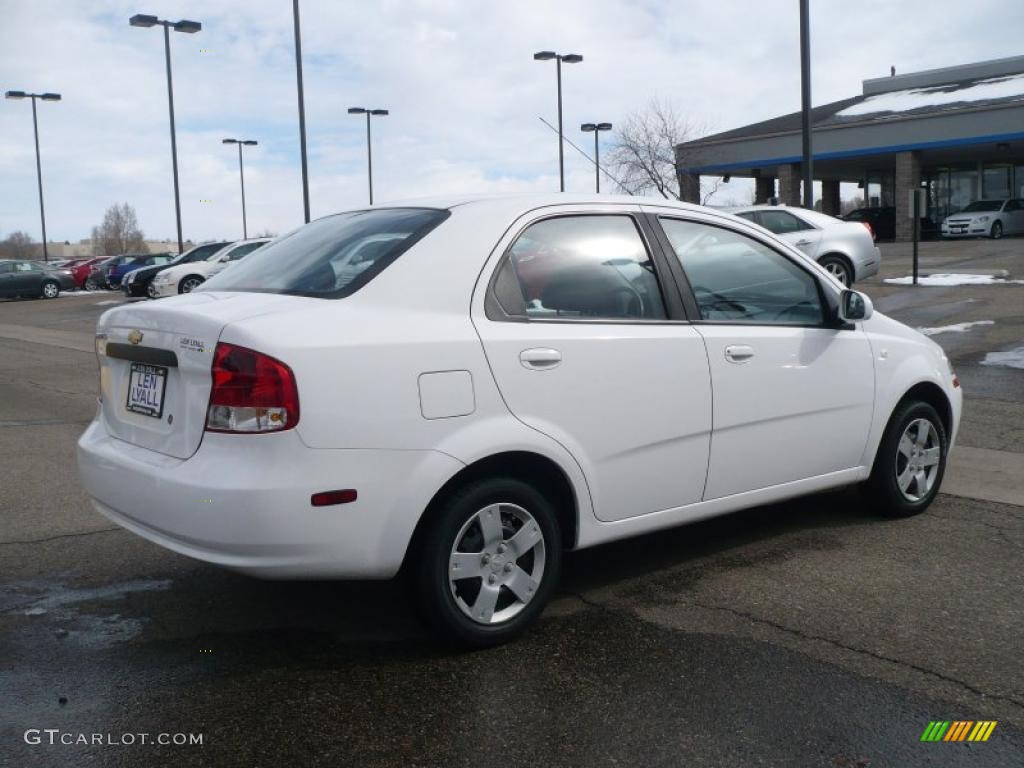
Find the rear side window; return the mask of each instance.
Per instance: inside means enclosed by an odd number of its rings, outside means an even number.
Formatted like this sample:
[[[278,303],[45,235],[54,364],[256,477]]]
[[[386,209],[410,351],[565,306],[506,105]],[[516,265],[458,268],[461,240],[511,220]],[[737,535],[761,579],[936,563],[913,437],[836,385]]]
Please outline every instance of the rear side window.
[[[345,213],[327,217],[303,226],[292,233],[268,244],[229,270],[225,270],[204,284],[205,290],[277,293],[326,298],[340,298],[350,295],[363,286],[448,217],[449,211],[423,208],[393,208]]]
[[[810,229],[810,225],[792,214],[784,211],[766,210],[756,212],[756,219],[759,224],[775,234],[783,234]]]
[[[667,318],[653,264],[633,219],[623,215],[580,215],[547,219],[532,225],[522,233],[510,249],[495,284],[495,295],[507,315],[538,319],[562,319],[657,320]]]

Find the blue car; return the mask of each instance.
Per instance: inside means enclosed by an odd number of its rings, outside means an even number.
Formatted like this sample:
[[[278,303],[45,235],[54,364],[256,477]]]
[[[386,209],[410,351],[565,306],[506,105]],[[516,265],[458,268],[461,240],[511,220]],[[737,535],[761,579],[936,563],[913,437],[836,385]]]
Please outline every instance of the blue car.
[[[132,255],[128,254],[107,263],[104,276],[107,287],[113,289],[119,287],[124,276],[129,272],[143,267],[167,264],[172,258],[170,254],[146,254]]]

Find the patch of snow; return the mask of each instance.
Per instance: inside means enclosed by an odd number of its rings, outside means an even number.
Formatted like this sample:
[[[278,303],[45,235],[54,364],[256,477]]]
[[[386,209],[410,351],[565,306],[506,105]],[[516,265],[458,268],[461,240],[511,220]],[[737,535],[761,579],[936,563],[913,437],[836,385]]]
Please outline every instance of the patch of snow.
[[[107,295],[117,294],[121,292],[117,291],[109,290],[96,290],[92,291],[78,290],[73,291],[62,291],[60,294],[60,298],[90,298],[98,298]]]
[[[930,336],[950,332],[965,332],[973,327],[978,326],[993,325],[995,321],[987,320],[966,322],[946,326],[926,328],[918,328],[917,330],[926,336]]]
[[[1024,346],[1009,350],[998,352],[993,352],[987,353],[981,364],[991,366],[1002,366],[1020,369],[1024,369]]]
[[[924,276],[919,276],[918,284],[925,286],[989,285],[994,284],[1019,284],[1024,282],[1020,280],[1009,280],[1005,278],[993,275],[963,274],[931,274]],[[898,285],[913,285],[913,276],[907,276],[898,278],[887,278],[883,280],[884,283]]]
[[[875,95],[836,113],[836,117],[856,117],[887,112],[898,113],[924,108],[1008,98],[1024,99],[1024,73],[1015,75],[986,79],[964,88],[957,88],[946,86],[908,89]]]

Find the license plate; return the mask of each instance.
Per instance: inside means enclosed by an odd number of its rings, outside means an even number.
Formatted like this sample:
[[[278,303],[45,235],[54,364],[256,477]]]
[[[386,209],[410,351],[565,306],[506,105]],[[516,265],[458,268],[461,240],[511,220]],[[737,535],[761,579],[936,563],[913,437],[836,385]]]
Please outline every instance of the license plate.
[[[167,378],[167,368],[163,367],[140,363],[131,363],[128,386],[128,391],[126,407],[129,411],[156,418],[162,418],[163,404]]]

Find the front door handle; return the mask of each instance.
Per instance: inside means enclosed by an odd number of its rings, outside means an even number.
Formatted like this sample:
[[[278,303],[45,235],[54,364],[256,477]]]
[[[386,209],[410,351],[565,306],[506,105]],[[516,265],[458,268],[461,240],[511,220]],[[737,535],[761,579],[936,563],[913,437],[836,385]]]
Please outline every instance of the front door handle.
[[[725,357],[729,362],[738,363],[743,363],[747,362],[754,357],[754,351],[752,347],[744,345],[731,345],[724,348],[724,353]]]
[[[532,370],[547,370],[558,366],[562,360],[562,355],[558,350],[547,348],[532,348],[524,350],[520,353],[520,361],[523,366]]]
[[[812,244],[812,240],[803,239],[798,241],[795,244],[798,246],[806,246]]]

